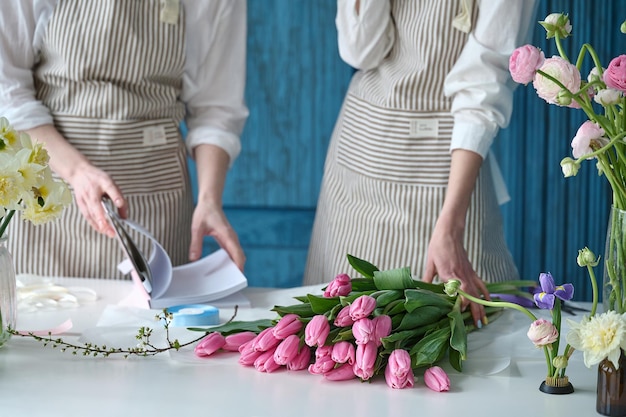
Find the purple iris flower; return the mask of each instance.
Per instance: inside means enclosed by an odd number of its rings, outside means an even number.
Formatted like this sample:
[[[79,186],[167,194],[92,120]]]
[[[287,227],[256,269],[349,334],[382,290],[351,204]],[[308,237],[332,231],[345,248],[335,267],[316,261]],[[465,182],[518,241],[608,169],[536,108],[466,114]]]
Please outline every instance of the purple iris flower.
[[[555,285],[553,277],[550,273],[541,273],[539,279],[540,286],[542,291],[534,294],[535,305],[542,309],[553,309],[556,298],[558,298],[564,301],[570,300],[573,297],[574,289],[573,285],[568,283],[557,286]]]

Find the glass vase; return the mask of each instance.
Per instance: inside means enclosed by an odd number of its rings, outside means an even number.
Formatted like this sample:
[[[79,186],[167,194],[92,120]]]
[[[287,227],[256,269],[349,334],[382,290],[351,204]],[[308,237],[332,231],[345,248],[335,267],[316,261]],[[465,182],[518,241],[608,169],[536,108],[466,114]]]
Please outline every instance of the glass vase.
[[[620,313],[624,313],[626,307],[625,302],[624,292],[626,284],[626,211],[612,206],[609,217],[604,258],[603,289],[603,303],[604,311],[614,310]]]
[[[598,366],[597,389],[597,396],[596,409],[599,414],[613,417],[626,416],[626,357],[622,350],[619,361],[619,369],[615,369],[613,363],[605,358]]]
[[[16,321],[16,282],[14,264],[10,253],[7,247],[7,236],[0,237],[0,323],[2,327],[0,329],[0,347],[4,346],[11,336],[9,332],[7,332],[7,328],[15,329]]]

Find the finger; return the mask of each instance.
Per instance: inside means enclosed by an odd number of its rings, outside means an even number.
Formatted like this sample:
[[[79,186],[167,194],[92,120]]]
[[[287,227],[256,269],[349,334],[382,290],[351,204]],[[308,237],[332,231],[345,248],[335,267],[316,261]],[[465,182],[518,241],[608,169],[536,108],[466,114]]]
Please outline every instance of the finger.
[[[491,300],[490,296],[489,291],[484,281],[477,276],[475,276],[475,282],[477,287],[479,291],[483,295],[486,300]]]
[[[226,235],[226,237],[219,236],[215,236],[218,243],[229,255],[232,260],[237,266],[243,272],[246,259],[243,250],[240,245],[236,234],[232,231]]]
[[[201,256],[203,248],[203,233],[199,232],[194,232],[193,227],[192,229],[191,241],[189,248],[189,260],[194,261],[198,260]]]
[[[483,306],[479,304],[471,302],[470,305],[470,309],[474,323],[477,328],[482,328],[484,323],[485,314]]]
[[[429,283],[432,283],[434,279],[435,273],[435,268],[433,263],[429,262],[428,261],[426,267],[422,276],[422,281]]]

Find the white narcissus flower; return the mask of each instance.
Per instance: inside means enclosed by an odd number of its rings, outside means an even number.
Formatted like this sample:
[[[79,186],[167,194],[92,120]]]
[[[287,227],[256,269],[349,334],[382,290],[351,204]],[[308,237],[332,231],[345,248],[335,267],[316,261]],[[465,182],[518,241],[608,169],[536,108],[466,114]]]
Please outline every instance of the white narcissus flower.
[[[588,368],[599,363],[607,357],[617,370],[619,367],[619,360],[622,349],[626,349],[626,314],[620,314],[614,311],[608,311],[590,318],[586,317],[579,323],[568,319],[568,324],[571,329],[566,336],[567,342],[575,349],[583,352],[584,363]]]
[[[7,209],[14,209],[16,204],[21,198],[24,188],[24,179],[22,175],[19,171],[20,167],[19,161],[15,158],[7,153],[0,153],[0,206],[1,206]]]
[[[72,199],[71,193],[64,182],[55,181],[47,172],[44,183],[34,190],[30,197],[24,199],[23,203],[25,207],[23,211],[23,218],[36,225],[42,224],[55,219],[59,216],[65,207],[71,203]],[[40,203],[43,199],[43,205]]]

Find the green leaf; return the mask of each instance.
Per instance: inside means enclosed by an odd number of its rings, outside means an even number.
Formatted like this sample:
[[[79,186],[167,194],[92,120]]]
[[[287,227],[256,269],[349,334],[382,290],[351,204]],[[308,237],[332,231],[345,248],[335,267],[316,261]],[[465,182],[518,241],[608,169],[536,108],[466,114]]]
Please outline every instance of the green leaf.
[[[514,280],[516,281],[511,281],[492,283],[485,283],[489,293],[527,293],[529,292],[522,289],[524,288],[535,287],[539,284],[535,281],[527,280]]]
[[[264,329],[272,326],[274,321],[267,319],[260,319],[253,321],[233,321],[222,325],[206,328],[201,328],[193,327],[187,329],[192,331],[207,332],[207,333],[218,332],[225,336],[246,331],[251,331],[259,334]]]
[[[467,334],[465,330],[465,324],[462,316],[460,310],[455,309],[449,313],[451,334],[450,339],[450,345],[451,349],[457,351],[459,355],[460,360],[465,360],[467,356]]]
[[[394,301],[387,305],[383,311],[383,315],[384,314],[391,316],[392,316],[397,314],[406,312],[405,306],[404,304],[405,300],[404,299],[400,299]]]
[[[374,291],[377,289],[374,282],[372,278],[352,278],[351,281],[352,288],[352,292]]]
[[[380,290],[403,290],[409,288],[415,288],[415,280],[412,279],[410,268],[406,267],[403,268],[393,269],[382,271],[378,271],[374,272],[374,280],[376,287]]]
[[[295,296],[297,297],[292,297],[296,300],[300,302],[304,303],[308,302],[308,296]]]
[[[412,346],[423,334],[422,332],[414,330],[406,330],[404,331],[394,332],[388,336],[381,339],[383,346],[387,349],[394,350],[392,349],[401,348],[407,346]]]
[[[336,305],[341,304],[339,297],[328,298],[320,296],[310,294],[306,296],[311,306],[312,311],[317,314],[324,314],[330,312]]]
[[[353,256],[348,253],[347,257],[350,264],[356,271],[365,277],[370,279],[374,277],[374,272],[379,270],[378,268],[372,264],[366,261]]]
[[[377,302],[376,305],[378,307],[384,307],[393,301],[401,299],[404,295],[404,291],[400,290],[382,290],[380,295],[375,297]]]
[[[462,366],[463,360],[462,362],[461,356],[458,351],[454,350],[455,349],[450,349],[448,354],[449,362],[454,369],[459,372],[462,372]]]
[[[409,313],[418,308],[425,306],[436,306],[447,312],[451,310],[454,304],[453,299],[447,296],[448,295],[435,294],[429,291],[418,289],[407,289],[405,292],[405,308]]]
[[[423,366],[429,366],[439,361],[445,353],[449,345],[450,331],[449,326],[433,331],[420,340],[409,352],[413,361],[412,366],[416,368]]]
[[[405,315],[404,316],[400,324],[394,331],[398,331],[411,329],[415,329],[424,325],[430,324],[438,321],[441,317],[446,315],[446,312],[439,307],[435,306],[422,306]],[[392,322],[393,324],[393,317]]]
[[[287,314],[295,314],[303,318],[316,316],[316,314],[313,310],[310,303],[303,303],[301,304],[297,304],[289,306],[274,306],[271,311],[276,311],[279,315],[283,316]]]

